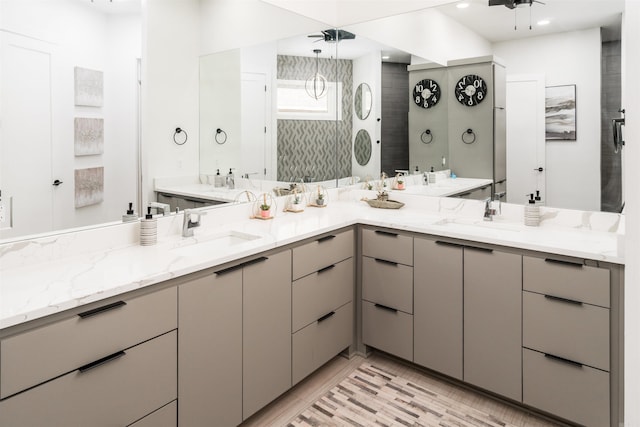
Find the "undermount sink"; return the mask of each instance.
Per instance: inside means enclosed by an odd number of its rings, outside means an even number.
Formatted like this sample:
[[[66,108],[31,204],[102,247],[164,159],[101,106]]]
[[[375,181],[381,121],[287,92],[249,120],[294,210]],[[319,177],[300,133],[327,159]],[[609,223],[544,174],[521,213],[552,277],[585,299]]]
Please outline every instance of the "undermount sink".
[[[512,222],[490,221],[478,220],[474,220],[463,218],[459,218],[452,220],[447,220],[437,224],[446,226],[463,228],[470,227],[475,227],[487,229],[493,229],[503,231],[521,232],[524,228],[524,225]]]
[[[198,256],[238,245],[261,238],[261,236],[235,231],[234,230],[208,236],[204,236],[187,242],[180,246],[170,250],[174,254],[185,257]]]

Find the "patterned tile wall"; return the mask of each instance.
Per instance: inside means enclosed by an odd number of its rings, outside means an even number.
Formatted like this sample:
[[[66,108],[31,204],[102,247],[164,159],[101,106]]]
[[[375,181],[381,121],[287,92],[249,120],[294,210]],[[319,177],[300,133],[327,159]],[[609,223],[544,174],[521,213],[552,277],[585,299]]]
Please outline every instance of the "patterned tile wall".
[[[278,120],[277,127],[278,140],[277,145],[278,157],[277,162],[278,180],[288,181],[310,176],[314,181],[328,180],[351,175],[352,108],[353,92],[352,60],[339,60],[319,59],[319,71],[330,81],[335,81],[336,74],[342,83],[342,121]],[[279,55],[277,63],[277,79],[305,80],[315,72],[316,58]]]

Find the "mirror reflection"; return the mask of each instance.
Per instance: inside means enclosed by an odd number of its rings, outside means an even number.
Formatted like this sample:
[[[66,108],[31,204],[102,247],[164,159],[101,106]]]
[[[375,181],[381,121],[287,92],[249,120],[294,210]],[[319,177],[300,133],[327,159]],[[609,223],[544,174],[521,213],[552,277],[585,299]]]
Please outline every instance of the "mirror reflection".
[[[371,139],[369,133],[365,130],[361,128],[356,135],[354,145],[354,155],[358,164],[363,166],[367,165],[371,157],[371,153],[372,149]]]
[[[360,120],[364,120],[368,118],[372,108],[372,94],[370,86],[366,83],[362,83],[357,86],[354,98],[354,109],[357,116]]]

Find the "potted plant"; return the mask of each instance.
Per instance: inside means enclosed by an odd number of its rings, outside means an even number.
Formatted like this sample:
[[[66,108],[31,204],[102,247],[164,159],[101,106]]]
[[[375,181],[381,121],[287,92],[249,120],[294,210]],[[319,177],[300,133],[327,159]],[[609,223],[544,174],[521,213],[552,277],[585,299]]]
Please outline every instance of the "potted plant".
[[[293,211],[298,212],[304,210],[302,199],[301,195],[299,193],[295,192],[292,200],[291,203],[290,209]]]
[[[383,201],[384,201],[388,200],[387,185],[387,180],[386,182],[387,177],[386,173],[382,172],[380,181],[378,182],[377,189],[377,199]]]
[[[270,210],[271,206],[267,203],[267,197],[265,193],[263,196],[263,200],[259,207],[260,212],[260,216],[263,218],[269,218],[270,216]]]
[[[316,199],[316,204],[320,206],[324,205],[325,200],[324,199],[324,194],[319,191],[321,190],[318,190],[318,193]]]
[[[397,180],[397,189],[400,190],[404,190],[405,188],[404,180],[403,180],[402,176],[399,176]]]

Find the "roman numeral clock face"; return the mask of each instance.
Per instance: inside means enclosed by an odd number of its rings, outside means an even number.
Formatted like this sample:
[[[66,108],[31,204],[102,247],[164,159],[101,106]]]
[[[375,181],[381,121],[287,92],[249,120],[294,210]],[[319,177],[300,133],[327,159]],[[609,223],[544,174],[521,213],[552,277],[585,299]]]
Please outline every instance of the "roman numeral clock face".
[[[414,102],[419,106],[426,109],[433,107],[439,101],[441,92],[438,83],[433,80],[429,79],[425,79],[420,81],[414,86],[413,95]]]
[[[456,98],[460,103],[466,106],[472,107],[481,103],[485,98],[487,94],[487,86],[484,79],[476,75],[471,74],[463,77],[457,82],[454,89]]]

